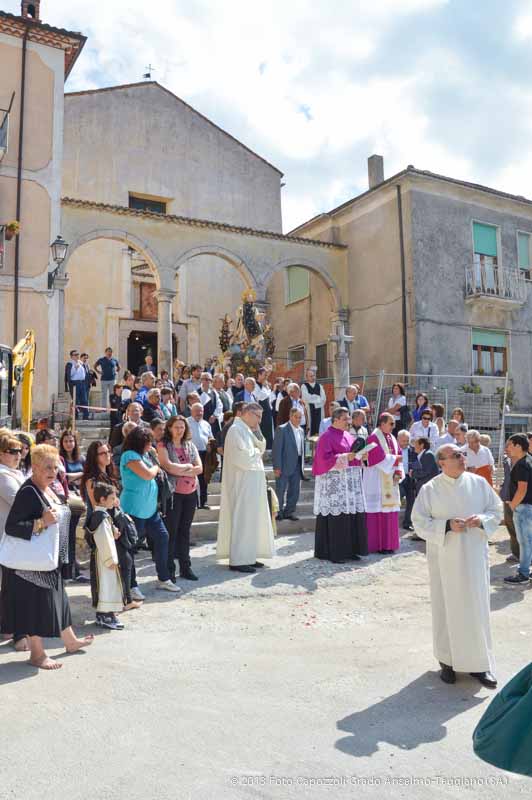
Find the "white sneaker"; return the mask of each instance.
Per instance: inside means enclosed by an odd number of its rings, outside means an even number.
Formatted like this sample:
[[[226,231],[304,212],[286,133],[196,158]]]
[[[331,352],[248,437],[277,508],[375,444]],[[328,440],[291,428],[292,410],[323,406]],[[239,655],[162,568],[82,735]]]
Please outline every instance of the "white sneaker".
[[[182,589],[171,581],[169,578],[168,580],[164,581],[158,580],[157,584],[157,588],[168,591],[174,593],[181,593]]]
[[[131,596],[132,600],[142,601],[145,600],[145,597],[140,590],[138,586],[137,587],[133,587],[131,590]]]

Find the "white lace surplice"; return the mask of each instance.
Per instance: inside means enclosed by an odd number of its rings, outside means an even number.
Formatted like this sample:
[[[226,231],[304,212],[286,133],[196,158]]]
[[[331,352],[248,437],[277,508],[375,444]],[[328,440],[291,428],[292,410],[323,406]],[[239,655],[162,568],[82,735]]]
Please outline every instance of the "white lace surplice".
[[[326,516],[330,515],[337,516],[341,514],[352,514],[365,512],[365,503],[362,485],[362,470],[358,466],[340,470],[333,469],[324,474],[316,476],[315,481],[314,508],[314,514]]]

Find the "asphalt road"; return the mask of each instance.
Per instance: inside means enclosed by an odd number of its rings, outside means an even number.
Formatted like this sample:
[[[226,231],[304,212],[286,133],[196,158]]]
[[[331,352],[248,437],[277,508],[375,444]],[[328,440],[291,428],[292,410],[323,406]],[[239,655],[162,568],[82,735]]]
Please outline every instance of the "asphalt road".
[[[432,651],[428,579],[423,545],[404,541],[400,553],[392,557],[371,556],[360,565],[329,565],[312,559],[312,534],[277,539],[278,555],[269,568],[251,576],[239,576],[215,564],[212,544],[193,549],[193,566],[202,579],[177,599],[154,589],[153,567],[145,558],[140,565],[141,582],[148,598],[142,609],[124,615],[125,631],[107,632],[96,628],[86,588],[69,589],[77,629],[96,632],[96,641],[86,653],[66,657],[57,639],[50,642],[49,653],[63,661],[63,668],[53,673],[38,672],[6,644],[0,645],[1,758],[0,797],[33,800],[51,797],[100,800],[287,798],[365,797],[378,798],[481,797],[485,800],[530,796],[531,779],[508,775],[479,761],[472,752],[471,733],[493,694],[465,675],[452,687],[440,682]],[[503,586],[508,548],[502,528],[490,553],[492,561],[492,622],[500,685],[530,660],[532,629],[532,590]]]

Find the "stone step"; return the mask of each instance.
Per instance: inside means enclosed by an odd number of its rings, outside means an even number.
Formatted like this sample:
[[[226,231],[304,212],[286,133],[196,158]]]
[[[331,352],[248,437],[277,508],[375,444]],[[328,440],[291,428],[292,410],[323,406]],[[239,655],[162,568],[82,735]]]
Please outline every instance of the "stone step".
[[[217,522],[219,518],[219,513],[220,509],[219,498],[209,495],[208,501],[209,509],[197,509],[195,515],[194,520],[198,522]],[[300,516],[312,514],[313,504],[313,497],[309,495],[308,497],[300,499],[297,505],[296,515]]]
[[[284,520],[276,523],[277,527],[278,535],[287,535],[312,531],[314,530],[315,518],[313,514],[301,514],[295,513],[301,518],[297,521]],[[206,521],[196,521],[192,523],[191,534],[191,541],[211,541],[216,540],[217,534],[218,522]]]
[[[208,497],[208,505],[219,505],[221,496],[221,484],[217,482],[209,484]],[[314,498],[314,490],[312,485],[304,483],[301,485],[300,496],[300,502],[304,502]],[[272,481],[268,483],[275,489],[275,483]]]

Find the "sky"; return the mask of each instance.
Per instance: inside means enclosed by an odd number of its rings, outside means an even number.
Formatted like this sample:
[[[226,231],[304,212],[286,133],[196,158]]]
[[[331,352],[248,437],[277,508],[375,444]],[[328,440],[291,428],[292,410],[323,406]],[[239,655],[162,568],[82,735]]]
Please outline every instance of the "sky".
[[[41,0],[41,18],[50,24],[84,33],[89,39],[67,83],[67,92],[140,81],[149,64],[153,65],[152,77],[284,172],[283,225],[285,231],[367,190],[367,157],[376,152],[383,156],[386,178],[409,165],[532,198],[532,0],[310,0],[151,0]],[[0,9],[19,14],[20,0],[0,0]]]

